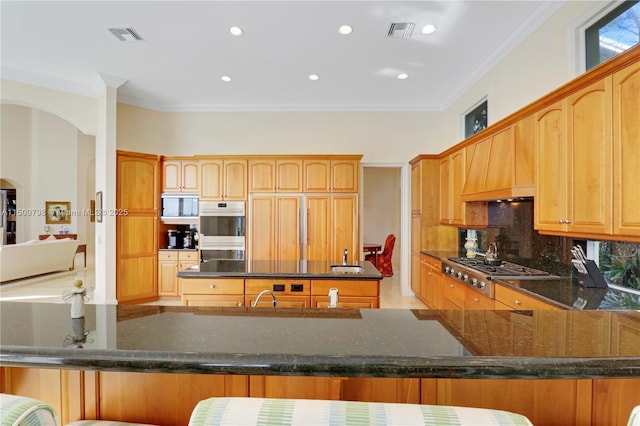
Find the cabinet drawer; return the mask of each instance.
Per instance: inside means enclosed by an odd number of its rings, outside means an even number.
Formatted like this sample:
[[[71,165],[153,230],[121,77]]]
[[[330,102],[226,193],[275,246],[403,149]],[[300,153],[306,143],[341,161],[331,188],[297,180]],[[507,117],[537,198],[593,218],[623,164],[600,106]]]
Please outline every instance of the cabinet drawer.
[[[184,261],[198,261],[198,252],[196,251],[191,251],[187,252],[178,252],[178,256],[179,260]]]
[[[158,260],[161,261],[177,261],[178,259],[178,252],[176,251],[170,251],[162,250],[158,252]]]
[[[514,309],[521,310],[534,310],[557,309],[561,309],[557,307],[547,303],[534,297],[528,296],[520,292],[513,290],[501,285],[495,285],[495,300]]]
[[[205,295],[222,294],[235,294],[244,295],[244,279],[182,279],[182,294],[201,294]]]
[[[319,296],[327,296],[330,288],[338,288],[339,297],[346,296],[364,296],[379,297],[379,281],[366,281],[344,280],[311,280],[311,294]]]
[[[337,305],[338,309],[374,309],[379,308],[378,298],[373,297],[348,297],[339,297]],[[318,296],[312,296],[311,300],[312,308],[328,308],[329,304],[328,297]]]
[[[311,289],[310,280],[286,279],[279,280],[277,279],[245,279],[245,294],[250,295],[256,295],[265,290],[272,290],[276,295],[281,294],[294,295],[303,295],[307,296],[311,294]]]
[[[432,268],[438,271],[442,271],[442,263],[441,261],[430,256],[422,255],[421,256],[421,263],[425,264]]]
[[[454,305],[461,309],[465,307],[465,289],[464,285],[453,280],[445,278],[444,280],[443,293],[444,298],[446,299]]]

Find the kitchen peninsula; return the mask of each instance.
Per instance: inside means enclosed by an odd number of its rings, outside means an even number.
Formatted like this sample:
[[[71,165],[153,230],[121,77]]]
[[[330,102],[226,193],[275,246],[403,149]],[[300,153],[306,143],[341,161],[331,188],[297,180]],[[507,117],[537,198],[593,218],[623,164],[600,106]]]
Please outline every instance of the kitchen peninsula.
[[[339,302],[338,306],[342,308],[379,308],[379,302],[381,273],[367,260],[348,265],[327,261],[294,261],[258,260],[251,261],[219,260],[211,260],[181,271],[176,274],[182,281],[182,304],[192,306],[253,306],[258,299],[258,295],[264,291],[272,291],[278,307],[299,308],[326,308],[329,303],[328,294],[330,289],[334,288],[338,289]],[[260,300],[259,306],[270,306],[273,299],[269,296]]]
[[[186,424],[186,417],[197,401],[212,395],[365,400],[475,406],[510,409],[526,415],[536,424],[548,424],[551,419],[567,424],[620,424],[633,406],[640,404],[640,311],[455,311],[417,310],[235,308],[123,305],[87,305],[85,319],[71,320],[67,304],[1,302],[0,360],[3,372],[3,392],[43,397],[38,383],[46,379],[49,389],[58,384],[63,393],[58,402],[47,397],[68,419],[97,417],[162,424]]]

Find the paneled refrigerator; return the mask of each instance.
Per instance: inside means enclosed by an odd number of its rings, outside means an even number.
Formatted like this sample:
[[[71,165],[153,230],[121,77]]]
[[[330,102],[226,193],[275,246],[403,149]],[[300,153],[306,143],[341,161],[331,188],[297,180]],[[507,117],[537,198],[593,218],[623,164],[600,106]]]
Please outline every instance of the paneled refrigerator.
[[[250,260],[320,260],[341,263],[344,250],[347,249],[349,262],[359,261],[358,242],[358,198],[356,194],[261,194],[249,196],[247,253]]]

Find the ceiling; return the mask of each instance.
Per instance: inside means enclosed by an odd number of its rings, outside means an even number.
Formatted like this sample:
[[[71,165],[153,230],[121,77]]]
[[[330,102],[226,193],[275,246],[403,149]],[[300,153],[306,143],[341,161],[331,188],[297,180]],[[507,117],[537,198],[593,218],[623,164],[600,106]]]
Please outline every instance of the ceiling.
[[[96,97],[102,84],[101,77],[111,85],[123,83],[118,90],[118,101],[162,111],[418,111],[443,110],[468,89],[499,60],[528,36],[561,5],[561,1],[224,1],[43,1],[4,1],[0,2],[2,78]],[[107,28],[133,28],[144,41],[120,42]],[[411,37],[387,37],[391,23],[415,23]],[[421,34],[421,27],[433,23],[438,30],[430,35]],[[351,35],[340,35],[337,28],[346,24],[353,27]],[[245,31],[242,36],[232,36],[228,30],[237,25]],[[399,73],[409,74],[403,81],[396,78]],[[319,75],[318,81],[309,80],[309,74]],[[225,75],[231,77],[230,83],[220,80]]]

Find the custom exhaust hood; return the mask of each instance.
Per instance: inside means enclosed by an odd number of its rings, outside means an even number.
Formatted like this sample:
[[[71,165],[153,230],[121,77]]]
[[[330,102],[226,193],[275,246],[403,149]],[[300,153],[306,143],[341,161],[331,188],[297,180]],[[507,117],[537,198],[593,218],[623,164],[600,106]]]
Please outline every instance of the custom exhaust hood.
[[[503,200],[524,197],[534,197],[534,124],[532,119],[526,119],[491,134],[475,143],[466,147],[466,179],[460,199],[465,202]]]

